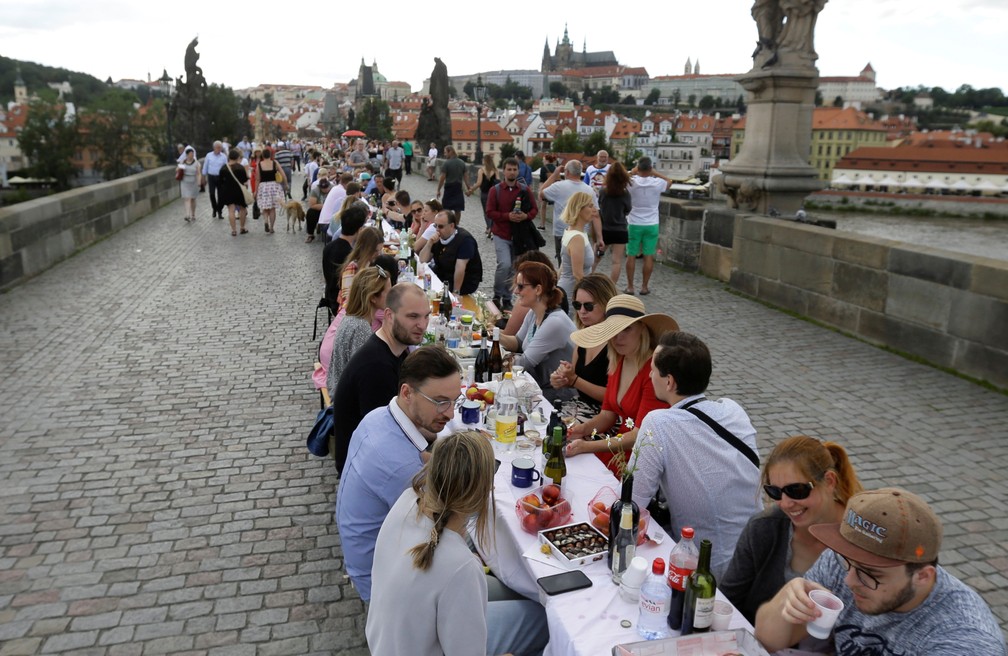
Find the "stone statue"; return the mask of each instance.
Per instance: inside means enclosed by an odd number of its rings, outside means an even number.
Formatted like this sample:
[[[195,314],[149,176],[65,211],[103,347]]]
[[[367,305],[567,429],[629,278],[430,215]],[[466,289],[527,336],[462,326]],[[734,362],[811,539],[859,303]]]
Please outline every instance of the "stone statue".
[[[206,88],[207,84],[201,68],[197,64],[200,55],[194,50],[198,44],[198,36],[190,42],[187,48],[184,61],[186,73],[186,84],[199,86],[201,88]]]
[[[445,145],[451,143],[451,131],[450,114],[448,109],[449,87],[447,68],[440,58],[435,57],[435,65],[430,78],[430,96],[423,99],[415,137],[416,141],[421,144],[435,143],[439,151],[443,151]]]
[[[798,66],[812,66],[817,58],[813,44],[813,35],[818,14],[824,7],[828,0],[755,0],[750,13],[757,24],[758,36],[757,47],[753,54],[754,68],[766,68],[779,64]]]

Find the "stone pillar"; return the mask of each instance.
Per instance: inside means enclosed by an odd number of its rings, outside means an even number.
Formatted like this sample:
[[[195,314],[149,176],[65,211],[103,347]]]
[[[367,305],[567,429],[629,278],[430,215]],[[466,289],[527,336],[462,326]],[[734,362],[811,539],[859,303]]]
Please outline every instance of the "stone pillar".
[[[813,47],[813,35],[816,19],[827,0],[755,0],[752,13],[760,33],[752,70],[737,79],[746,91],[748,104],[744,142],[738,156],[723,166],[719,184],[720,190],[727,195],[731,207],[748,211],[792,217],[808,194],[826,186],[818,177],[817,171],[809,164],[812,116],[818,82],[817,56]]]

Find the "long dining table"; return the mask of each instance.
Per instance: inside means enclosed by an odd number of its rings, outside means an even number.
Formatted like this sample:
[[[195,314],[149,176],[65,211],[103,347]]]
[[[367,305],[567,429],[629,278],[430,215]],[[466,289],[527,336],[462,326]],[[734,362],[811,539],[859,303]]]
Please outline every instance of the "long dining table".
[[[580,568],[593,583],[589,588],[550,596],[545,594],[536,582],[538,578],[567,571],[567,566],[554,557],[541,552],[539,537],[523,530],[516,509],[516,502],[535,488],[518,488],[511,484],[511,462],[515,452],[494,440],[495,453],[502,464],[495,475],[494,494],[494,530],[491,544],[477,544],[478,552],[495,576],[514,591],[544,605],[550,633],[550,641],[544,653],[548,655],[584,656],[610,653],[615,645],[643,640],[636,631],[638,604],[625,601],[614,583],[605,557]],[[618,479],[592,453],[567,458],[567,474],[564,479],[564,497],[571,502],[572,516],[568,523],[590,522],[588,504],[600,489],[608,487],[618,494],[620,487]],[[636,548],[636,554],[645,558],[649,563],[658,556],[666,561],[675,542],[655,521],[651,521],[647,531],[649,540]],[[728,629],[743,628],[752,632],[753,628],[735,608]],[[541,455],[537,459],[537,468],[541,473],[543,463]],[[716,598],[728,602],[719,590]]]

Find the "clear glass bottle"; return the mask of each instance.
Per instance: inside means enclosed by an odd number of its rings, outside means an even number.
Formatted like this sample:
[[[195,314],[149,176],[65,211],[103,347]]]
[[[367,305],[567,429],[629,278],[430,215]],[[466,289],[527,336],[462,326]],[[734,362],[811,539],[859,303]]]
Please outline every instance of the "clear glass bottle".
[[[509,372],[504,378],[495,396],[496,424],[495,432],[498,441],[512,448],[516,439],[517,433],[518,400],[516,388]]]

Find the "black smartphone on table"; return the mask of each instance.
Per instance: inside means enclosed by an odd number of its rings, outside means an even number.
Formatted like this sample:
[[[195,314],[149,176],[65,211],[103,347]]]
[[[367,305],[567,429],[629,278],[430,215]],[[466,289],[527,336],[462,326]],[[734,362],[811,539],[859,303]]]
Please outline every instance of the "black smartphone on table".
[[[542,577],[537,580],[538,585],[549,595],[554,595],[585,588],[592,586],[592,581],[579,569],[559,574]]]

